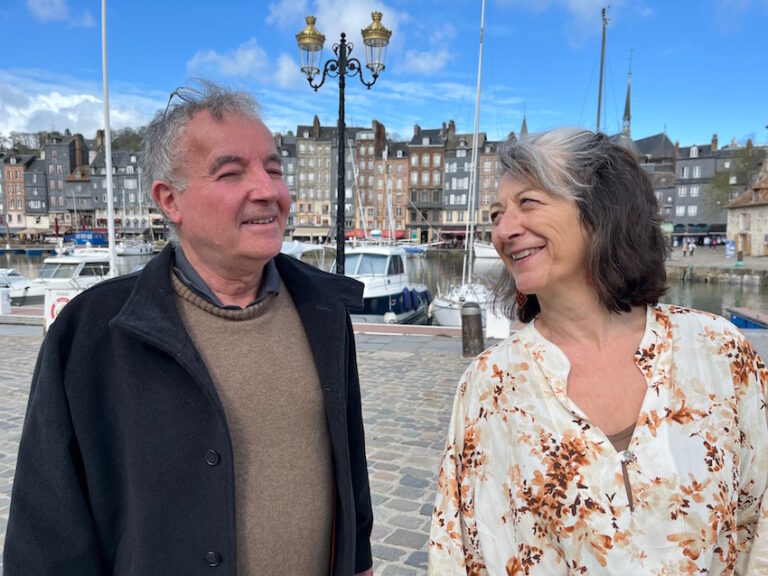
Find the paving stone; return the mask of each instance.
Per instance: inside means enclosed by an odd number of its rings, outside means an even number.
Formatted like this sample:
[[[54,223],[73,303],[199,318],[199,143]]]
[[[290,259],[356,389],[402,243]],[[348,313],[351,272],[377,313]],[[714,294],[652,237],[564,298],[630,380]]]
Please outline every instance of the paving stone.
[[[380,544],[372,544],[371,548],[372,550],[372,555],[376,558],[388,561],[393,561],[400,560],[406,553],[406,551],[400,548],[393,547]],[[375,560],[373,564],[377,564]]]
[[[428,537],[426,533],[402,529],[398,529],[385,539],[385,543],[398,546],[402,546],[416,550],[421,549],[426,544]]]
[[[428,553],[423,551],[413,552],[405,561],[407,565],[416,567],[426,569],[428,565]]]
[[[406,515],[397,515],[390,518],[389,523],[399,527],[414,530],[419,529],[423,526],[425,519],[420,516],[415,516],[412,514]]]

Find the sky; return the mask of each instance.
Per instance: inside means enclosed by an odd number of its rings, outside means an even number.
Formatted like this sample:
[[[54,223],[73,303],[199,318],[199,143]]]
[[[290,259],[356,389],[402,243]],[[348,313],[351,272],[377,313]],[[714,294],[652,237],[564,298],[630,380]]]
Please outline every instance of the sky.
[[[355,78],[346,79],[346,126],[370,126],[373,118],[384,124],[393,139],[411,139],[415,123],[424,128],[436,128],[453,119],[459,132],[473,132],[481,18],[481,0],[272,0],[107,0],[108,70],[111,129],[142,126],[166,106],[170,92],[200,77],[250,92],[259,100],[266,125],[274,132],[295,131],[298,124],[310,124],[316,114],[323,125],[335,125],[338,117],[338,79],[331,78],[315,93],[300,72],[295,34],[305,26],[304,15],[316,15],[318,30],[326,36],[323,60],[333,56],[332,47],[344,31],[354,45],[353,56],[365,60],[360,30],[371,22],[371,10],[383,11],[383,24],[393,31],[386,58],[386,69],[369,91]],[[531,133],[564,125],[596,128],[602,25],[600,10],[609,1],[601,128],[610,135],[620,131],[631,62],[632,138],[637,139],[664,132],[682,145],[707,144],[717,132],[721,146],[733,139],[768,145],[768,49],[764,48],[768,19],[768,0],[486,0],[479,129],[495,140],[505,139],[511,130],[519,133],[524,113]],[[103,102],[101,3],[93,0],[0,0],[0,33],[5,48],[0,63],[0,133],[69,129],[91,138],[104,123]]]

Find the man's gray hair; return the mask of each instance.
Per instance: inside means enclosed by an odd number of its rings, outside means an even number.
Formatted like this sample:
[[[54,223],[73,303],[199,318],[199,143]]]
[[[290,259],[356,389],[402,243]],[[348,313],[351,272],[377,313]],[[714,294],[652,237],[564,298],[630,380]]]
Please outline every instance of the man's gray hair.
[[[151,190],[152,183],[158,180],[165,182],[176,191],[183,192],[187,185],[186,160],[186,150],[180,148],[179,144],[186,128],[194,115],[205,110],[216,120],[222,120],[225,115],[229,114],[260,121],[259,108],[254,98],[246,92],[230,90],[209,81],[196,80],[201,89],[191,88],[179,88],[172,93],[167,107],[164,112],[159,111],[147,127],[143,140],[142,175],[144,190]]]

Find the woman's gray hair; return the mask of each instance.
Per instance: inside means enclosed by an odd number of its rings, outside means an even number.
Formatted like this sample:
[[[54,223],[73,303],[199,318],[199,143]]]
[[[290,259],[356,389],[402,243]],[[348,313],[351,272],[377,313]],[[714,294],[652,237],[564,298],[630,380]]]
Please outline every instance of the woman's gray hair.
[[[198,112],[207,111],[215,120],[222,120],[225,115],[229,114],[260,121],[259,108],[254,98],[246,92],[230,90],[207,80],[194,81],[201,88],[179,88],[172,92],[165,111],[158,111],[146,129],[142,145],[143,153],[141,159],[143,189],[149,191],[155,181],[163,181],[178,192],[183,192],[187,186],[186,159],[186,150],[178,146],[190,121]]]
[[[667,248],[661,228],[657,201],[650,179],[631,152],[613,143],[603,134],[577,128],[560,128],[515,140],[511,138],[499,148],[499,158],[502,174],[552,194],[573,199],[576,203],[582,228],[589,239],[586,273],[602,304],[611,312],[627,311],[633,306],[649,304],[655,305],[666,290],[666,273],[664,263]],[[511,318],[515,313],[524,323],[532,320],[540,311],[536,295],[529,295],[521,309],[517,304],[514,278],[505,273],[495,287],[496,297],[495,306]]]

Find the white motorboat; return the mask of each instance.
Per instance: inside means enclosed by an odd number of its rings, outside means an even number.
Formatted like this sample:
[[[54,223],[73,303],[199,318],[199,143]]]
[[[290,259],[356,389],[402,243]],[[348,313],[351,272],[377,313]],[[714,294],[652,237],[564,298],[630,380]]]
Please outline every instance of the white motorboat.
[[[492,243],[478,241],[476,240],[473,242],[473,246],[475,258],[492,259],[499,259],[499,255]]]
[[[109,277],[109,250],[104,248],[84,248],[76,250],[72,255],[57,255],[46,258],[39,272],[38,278],[27,283],[11,289],[11,305],[39,304],[44,301],[46,290],[51,289],[56,290],[85,289]]]
[[[364,284],[364,302],[362,310],[350,310],[353,321],[375,323],[421,324],[426,322],[428,307],[432,297],[426,285],[410,283],[408,276],[408,263],[407,252],[403,247],[391,245],[368,245],[345,249],[345,275],[356,279]],[[336,271],[334,262],[330,272]]]
[[[116,254],[120,256],[139,255],[152,254],[154,249],[153,244],[145,241],[135,240],[125,240],[118,243],[116,247]]]
[[[0,271],[0,287],[13,289],[21,287],[29,283],[30,279],[25,276],[20,274],[15,268],[2,268]]]

